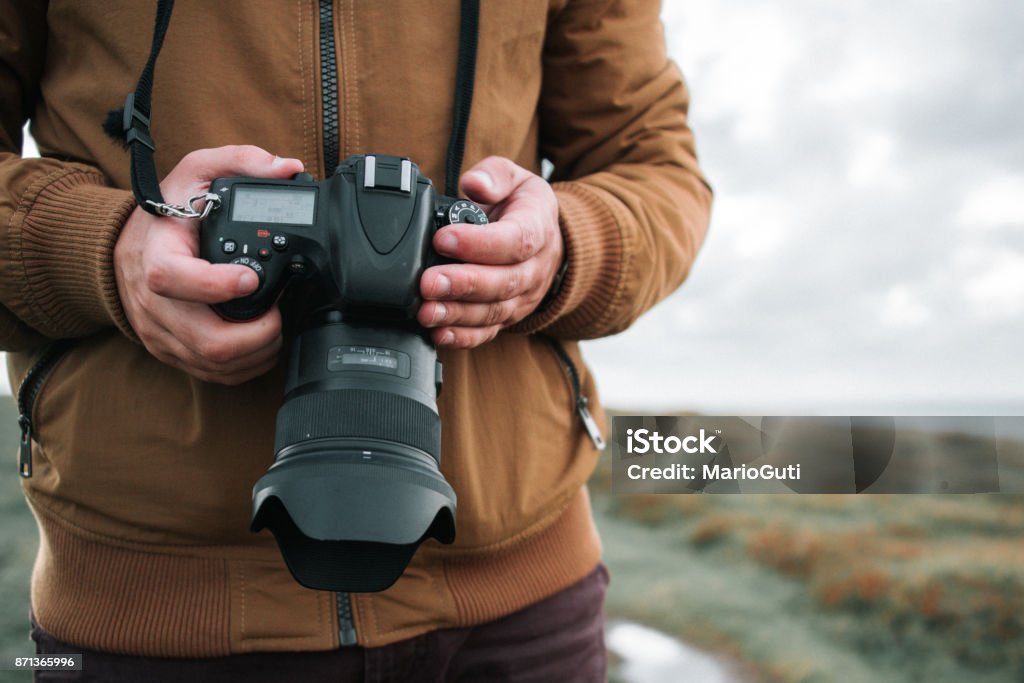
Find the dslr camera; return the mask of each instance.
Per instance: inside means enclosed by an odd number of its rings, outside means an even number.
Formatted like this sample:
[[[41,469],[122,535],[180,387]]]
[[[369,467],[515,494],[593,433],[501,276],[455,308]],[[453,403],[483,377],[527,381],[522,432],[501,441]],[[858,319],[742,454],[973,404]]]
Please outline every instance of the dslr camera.
[[[331,177],[319,183],[303,172],[288,180],[235,177],[215,179],[210,188],[222,201],[200,224],[200,255],[210,262],[239,264],[253,269],[261,282],[254,294],[215,306],[220,316],[237,321],[251,320],[267,311],[292,280],[305,281],[312,305],[291,342],[285,395],[276,419],[275,461],[253,488],[252,531],[270,528],[293,577],[308,588],[337,591],[380,591],[396,581],[426,537],[450,544],[455,538],[456,494],[440,472],[441,425],[436,403],[443,372],[427,333],[416,321],[422,272],[443,260],[432,248],[432,237],[440,227],[453,223],[487,224],[486,213],[473,202],[439,194],[409,159],[379,154],[349,156]]]

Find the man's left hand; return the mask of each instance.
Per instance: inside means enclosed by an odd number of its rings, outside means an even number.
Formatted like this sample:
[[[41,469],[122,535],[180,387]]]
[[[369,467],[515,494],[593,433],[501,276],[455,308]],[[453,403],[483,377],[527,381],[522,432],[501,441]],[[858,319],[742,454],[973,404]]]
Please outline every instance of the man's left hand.
[[[559,226],[557,198],[549,184],[539,176],[502,157],[488,157],[466,172],[461,179],[461,190],[469,199],[483,206],[491,221],[488,225],[454,224],[443,228],[434,236],[433,245],[438,254],[463,262],[432,267],[424,272],[420,285],[424,302],[418,314],[419,323],[430,329],[435,345],[456,348],[472,348],[492,340],[500,330],[521,321],[536,309],[550,287],[563,259],[564,248]]]

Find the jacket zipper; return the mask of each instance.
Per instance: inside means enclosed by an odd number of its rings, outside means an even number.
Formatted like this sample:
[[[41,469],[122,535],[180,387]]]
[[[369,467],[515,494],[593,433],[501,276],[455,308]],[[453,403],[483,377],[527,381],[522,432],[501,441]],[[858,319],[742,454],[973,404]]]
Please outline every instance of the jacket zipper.
[[[333,0],[319,0],[319,37],[322,114],[323,124],[323,157],[325,178],[330,178],[336,170],[340,149],[339,111],[336,47],[334,37]],[[357,634],[353,616],[351,595],[346,592],[337,592],[336,597],[339,632],[339,641],[341,646],[353,646],[357,644]]]
[[[324,178],[329,178],[334,174],[338,161],[340,148],[339,111],[339,95],[337,79],[337,62],[333,26],[333,0],[319,0],[319,37],[322,103]]]
[[[50,374],[58,362],[71,345],[70,340],[59,340],[46,349],[25,376],[19,387],[17,395],[17,404],[19,412],[18,422],[21,430],[21,438],[19,452],[19,473],[22,478],[30,478],[33,472],[32,463],[32,441],[35,436],[32,419],[36,402]]]
[[[346,592],[339,592],[337,595],[337,607],[339,627],[339,638],[341,646],[353,646],[357,644],[357,634],[354,623],[351,600],[351,594]]]
[[[583,393],[577,367],[560,342],[552,337],[545,337],[565,368],[573,391],[575,408],[591,441],[597,450],[604,450],[606,443],[598,425],[589,410],[588,405],[588,400]]]

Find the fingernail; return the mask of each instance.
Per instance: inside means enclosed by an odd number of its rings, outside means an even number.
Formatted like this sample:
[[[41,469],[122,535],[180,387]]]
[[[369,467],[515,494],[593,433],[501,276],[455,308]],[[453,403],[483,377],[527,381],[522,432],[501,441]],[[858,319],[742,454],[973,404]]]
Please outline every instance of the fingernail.
[[[433,318],[432,320],[432,324],[436,325],[445,319],[447,315],[447,309],[445,305],[441,303],[436,303],[435,305]]]
[[[465,179],[463,180],[474,179],[486,190],[491,190],[494,186],[493,179],[489,173],[481,170],[476,170],[467,173]]]
[[[457,248],[458,244],[458,240],[457,237],[449,232],[445,232],[438,238],[438,249],[444,253],[453,254]]]
[[[445,331],[447,332],[443,333],[440,339],[440,344],[444,345],[445,344],[450,344],[454,342],[455,338],[454,333],[450,331]]]
[[[451,282],[449,278],[442,274],[437,277],[435,281],[435,294],[438,296],[445,296],[449,294],[451,290]]]
[[[276,156],[272,163],[271,167],[275,169],[279,168],[292,163],[293,159]]]
[[[250,271],[241,274],[239,278],[239,291],[246,293],[249,293],[256,289],[258,285],[258,277],[254,272]]]

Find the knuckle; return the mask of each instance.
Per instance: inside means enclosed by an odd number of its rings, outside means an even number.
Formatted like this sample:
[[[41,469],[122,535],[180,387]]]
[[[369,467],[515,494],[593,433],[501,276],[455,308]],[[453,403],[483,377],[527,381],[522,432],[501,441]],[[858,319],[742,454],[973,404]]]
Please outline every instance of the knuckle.
[[[520,274],[514,271],[507,278],[502,299],[510,299],[519,291],[520,285]]]
[[[230,148],[232,160],[236,163],[243,166],[249,162],[255,160],[259,148],[252,145],[235,145]]]
[[[227,276],[221,277],[219,272],[213,268],[204,268],[195,275],[194,282],[194,286],[197,291],[209,294],[222,294],[226,296],[230,296],[234,293],[231,288],[231,285],[227,284]]]
[[[461,291],[457,293],[461,296],[471,296],[476,292],[479,286],[479,282],[478,273],[473,269],[465,269],[463,275],[461,286]]]
[[[220,376],[215,380],[219,383],[229,386],[236,386],[241,384],[250,379],[249,373],[235,373],[237,374],[225,375]]]
[[[492,303],[488,305],[484,321],[485,325],[490,326],[497,325],[506,319],[509,315],[508,306],[508,302],[504,301]]]
[[[233,358],[234,354],[234,350],[231,344],[219,339],[204,339],[198,345],[197,352],[201,357],[211,362],[219,364],[227,362]]]
[[[490,169],[504,169],[512,163],[509,159],[498,155],[491,155],[479,162],[478,166]]]
[[[170,276],[166,265],[158,261],[148,260],[143,267],[143,271],[146,285],[148,289],[159,294],[166,291],[170,283]]]
[[[525,288],[529,291],[543,290],[544,278],[541,267],[534,261],[532,260],[524,265],[525,273],[524,281],[529,285]]]
[[[451,346],[458,349],[467,349],[471,348],[475,345],[473,335],[467,332],[460,332],[455,333]]]
[[[193,367],[184,368],[187,373],[200,380],[207,383],[217,383],[219,378],[214,373]]]
[[[519,261],[526,261],[533,257],[537,252],[541,243],[539,231],[535,225],[531,224],[521,224],[520,228]]]
[[[204,165],[210,157],[211,150],[207,149],[200,149],[191,151],[184,156],[179,163],[179,166],[188,167],[190,168]]]

